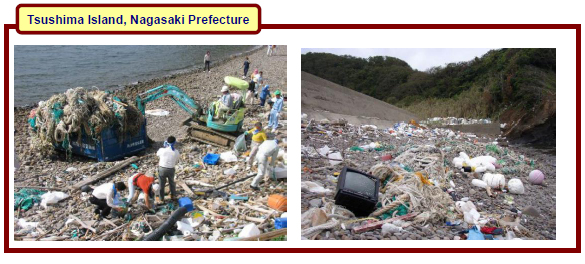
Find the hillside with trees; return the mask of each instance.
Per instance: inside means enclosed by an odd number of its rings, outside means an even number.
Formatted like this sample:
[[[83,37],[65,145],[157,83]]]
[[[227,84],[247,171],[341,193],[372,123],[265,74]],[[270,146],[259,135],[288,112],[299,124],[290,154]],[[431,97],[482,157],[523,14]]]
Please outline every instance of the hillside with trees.
[[[416,70],[400,59],[384,56],[376,56],[365,59],[351,56],[341,56],[324,53],[308,53],[302,55],[302,66],[301,70],[413,112],[422,118],[440,116],[445,117],[449,116],[471,118],[492,118],[508,125],[505,135],[514,138],[522,138],[526,141],[542,141],[542,137],[550,137],[551,133],[544,132],[555,128],[556,100],[556,49],[500,49],[490,51],[481,57],[466,62],[455,62],[421,71]]]

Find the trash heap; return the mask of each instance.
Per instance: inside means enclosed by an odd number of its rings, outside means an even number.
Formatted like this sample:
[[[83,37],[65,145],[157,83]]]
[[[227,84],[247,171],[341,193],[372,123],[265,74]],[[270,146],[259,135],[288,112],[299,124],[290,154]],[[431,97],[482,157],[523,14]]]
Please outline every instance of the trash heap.
[[[53,150],[55,146],[60,146],[67,150],[71,149],[71,142],[76,141],[80,143],[84,134],[96,140],[100,140],[103,129],[115,128],[119,137],[119,141],[123,141],[124,137],[129,134],[133,136],[138,134],[144,122],[144,117],[137,108],[126,101],[107,92],[98,90],[89,90],[79,87],[77,88],[69,89],[63,94],[56,94],[46,101],[40,101],[38,107],[30,112],[28,121],[31,127],[31,140],[30,145],[32,151],[48,154]]]
[[[23,174],[15,185],[15,240],[42,241],[76,240],[81,241],[124,241],[147,240],[153,237],[165,241],[286,240],[287,220],[287,184],[286,177],[287,151],[286,126],[277,133],[280,149],[275,168],[269,171],[270,178],[260,185],[260,191],[253,190],[249,186],[257,171],[256,165],[246,171],[249,150],[238,152],[214,146],[179,140],[178,148],[182,156],[176,166],[175,182],[179,198],[188,198],[192,203],[192,210],[173,216],[182,206],[179,202],[172,202],[167,195],[165,204],[156,207],[154,213],[144,209],[144,195],[140,195],[137,203],[127,208],[123,214],[117,215],[112,211],[112,219],[97,219],[93,213],[94,207],[88,200],[91,193],[74,188],[78,183],[95,177],[105,171],[115,170],[111,175],[89,184],[92,189],[106,182],[127,181],[128,177],[138,172],[144,173],[158,165],[158,158],[155,153],[160,145],[154,145],[143,155],[129,163],[125,160],[116,162],[73,161],[60,168],[49,159],[41,159],[37,167],[26,161],[21,168]],[[244,127],[251,127],[256,120],[246,118]],[[206,155],[218,156],[216,162],[207,162]],[[128,193],[124,190],[121,197],[125,201]],[[171,192],[167,184],[166,193]]]
[[[302,239],[349,240],[353,239],[382,240],[432,239],[451,240],[556,239],[555,170],[555,157],[523,147],[511,148],[500,146],[496,138],[458,132],[447,129],[428,129],[415,123],[398,123],[389,129],[381,129],[370,125],[354,126],[343,120],[310,120],[303,114],[301,127],[302,139],[302,181],[301,185],[302,209]],[[345,166],[374,176],[380,180],[378,203],[370,215],[357,217],[350,211],[335,203],[339,177]]]

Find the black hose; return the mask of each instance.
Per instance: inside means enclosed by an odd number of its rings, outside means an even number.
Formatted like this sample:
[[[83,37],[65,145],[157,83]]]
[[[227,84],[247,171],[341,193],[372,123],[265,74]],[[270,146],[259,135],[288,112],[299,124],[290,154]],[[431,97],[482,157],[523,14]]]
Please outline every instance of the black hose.
[[[144,240],[142,241],[159,241],[166,232],[174,226],[177,221],[185,215],[188,211],[189,210],[185,207],[180,207],[179,209],[175,210],[167,220],[159,227],[150,234],[142,239]]]

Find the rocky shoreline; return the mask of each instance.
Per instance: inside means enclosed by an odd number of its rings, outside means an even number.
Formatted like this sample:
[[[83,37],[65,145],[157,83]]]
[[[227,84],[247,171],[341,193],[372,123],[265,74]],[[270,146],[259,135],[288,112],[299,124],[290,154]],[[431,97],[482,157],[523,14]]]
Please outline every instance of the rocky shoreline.
[[[117,181],[124,181],[135,172],[145,172],[149,169],[157,167],[158,159],[155,153],[169,135],[177,137],[182,158],[177,167],[176,181],[194,181],[215,186],[219,186],[246,176],[244,157],[239,157],[237,162],[207,167],[204,172],[193,170],[193,165],[201,162],[201,158],[207,153],[222,153],[231,149],[215,147],[186,140],[186,129],[181,123],[190,116],[170,98],[163,98],[147,104],[147,109],[163,109],[170,112],[168,116],[147,116],[147,133],[152,142],[147,150],[136,155],[139,159],[135,164],[139,169],[134,169],[130,166],[123,168],[113,175],[95,183],[95,186],[106,182]],[[242,65],[245,57],[249,56],[251,63],[249,74],[256,68],[264,72],[265,83],[270,85],[272,93],[278,88],[286,94],[287,86],[287,51],[285,46],[280,46],[275,56],[267,57],[264,49],[260,47],[217,63],[212,62],[210,73],[197,70],[145,81],[114,92],[116,96],[123,97],[133,102],[137,95],[149,89],[165,84],[178,86],[202,106],[206,106],[218,98],[225,76],[243,76]],[[32,106],[14,107],[15,149],[20,167],[14,171],[14,186],[24,186],[60,189],[66,189],[74,184],[90,177],[115,165],[117,162],[97,162],[91,159],[74,155],[71,161],[67,161],[63,153],[57,152],[50,157],[42,157],[30,150],[28,116]],[[71,232],[71,227],[65,224],[69,215],[75,215],[83,221],[90,221],[96,228],[102,224],[91,220],[93,208],[79,191],[66,191],[72,197],[45,209],[36,205],[27,211],[15,209],[15,233],[20,238],[32,239]],[[242,196],[248,195],[255,207],[269,209],[266,205],[267,195],[280,193],[286,197],[286,181],[268,182],[258,192],[249,189],[250,179],[234,185],[224,191]],[[216,224],[217,219],[210,217],[207,229],[192,237],[191,240],[201,240],[210,239],[212,231],[219,230],[223,233],[218,240],[233,236],[233,232],[222,232],[229,224]],[[267,123],[267,109],[252,105],[247,110],[243,128],[251,128],[256,121]],[[201,205],[219,213],[235,213],[226,201],[203,199]],[[257,212],[249,212],[248,217],[262,218],[269,217],[262,224],[258,223],[266,231],[273,229],[272,219],[280,215],[276,213],[268,215]],[[17,225],[18,219],[30,222],[38,222],[40,231],[25,231]],[[276,136],[286,142],[287,130],[286,118],[283,119]],[[236,218],[229,227],[237,230],[248,221]],[[225,175],[223,171],[236,165],[239,167],[234,175]],[[180,196],[190,196],[187,191],[177,185]],[[114,236],[107,239],[120,241],[122,237]],[[190,185],[191,189],[203,188]],[[280,145],[286,150],[286,143]],[[87,236],[80,240],[90,240]],[[287,160],[282,160],[281,165],[285,164]],[[69,240],[73,238],[57,240]]]

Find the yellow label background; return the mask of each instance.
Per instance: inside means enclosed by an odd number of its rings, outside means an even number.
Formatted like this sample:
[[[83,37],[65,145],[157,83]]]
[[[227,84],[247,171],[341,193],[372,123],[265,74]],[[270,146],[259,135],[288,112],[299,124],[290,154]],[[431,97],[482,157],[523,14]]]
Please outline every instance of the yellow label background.
[[[22,31],[257,31],[259,27],[258,10],[256,7],[21,7],[19,15],[19,29]],[[249,17],[249,23],[236,25],[220,24],[188,24],[189,15],[194,15],[200,17],[209,17],[210,14],[216,17],[222,17],[226,16],[235,17]],[[145,24],[130,24],[131,20],[131,15],[138,15],[142,17],[171,17],[185,15],[185,24],[163,24],[148,26]],[[54,17],[57,15],[71,17],[83,17],[84,24],[50,24],[46,25],[40,24],[30,24],[28,15],[33,15],[36,17]],[[123,14],[123,19],[126,25],[113,24],[115,25],[89,24],[88,15],[94,16],[117,17]]]

